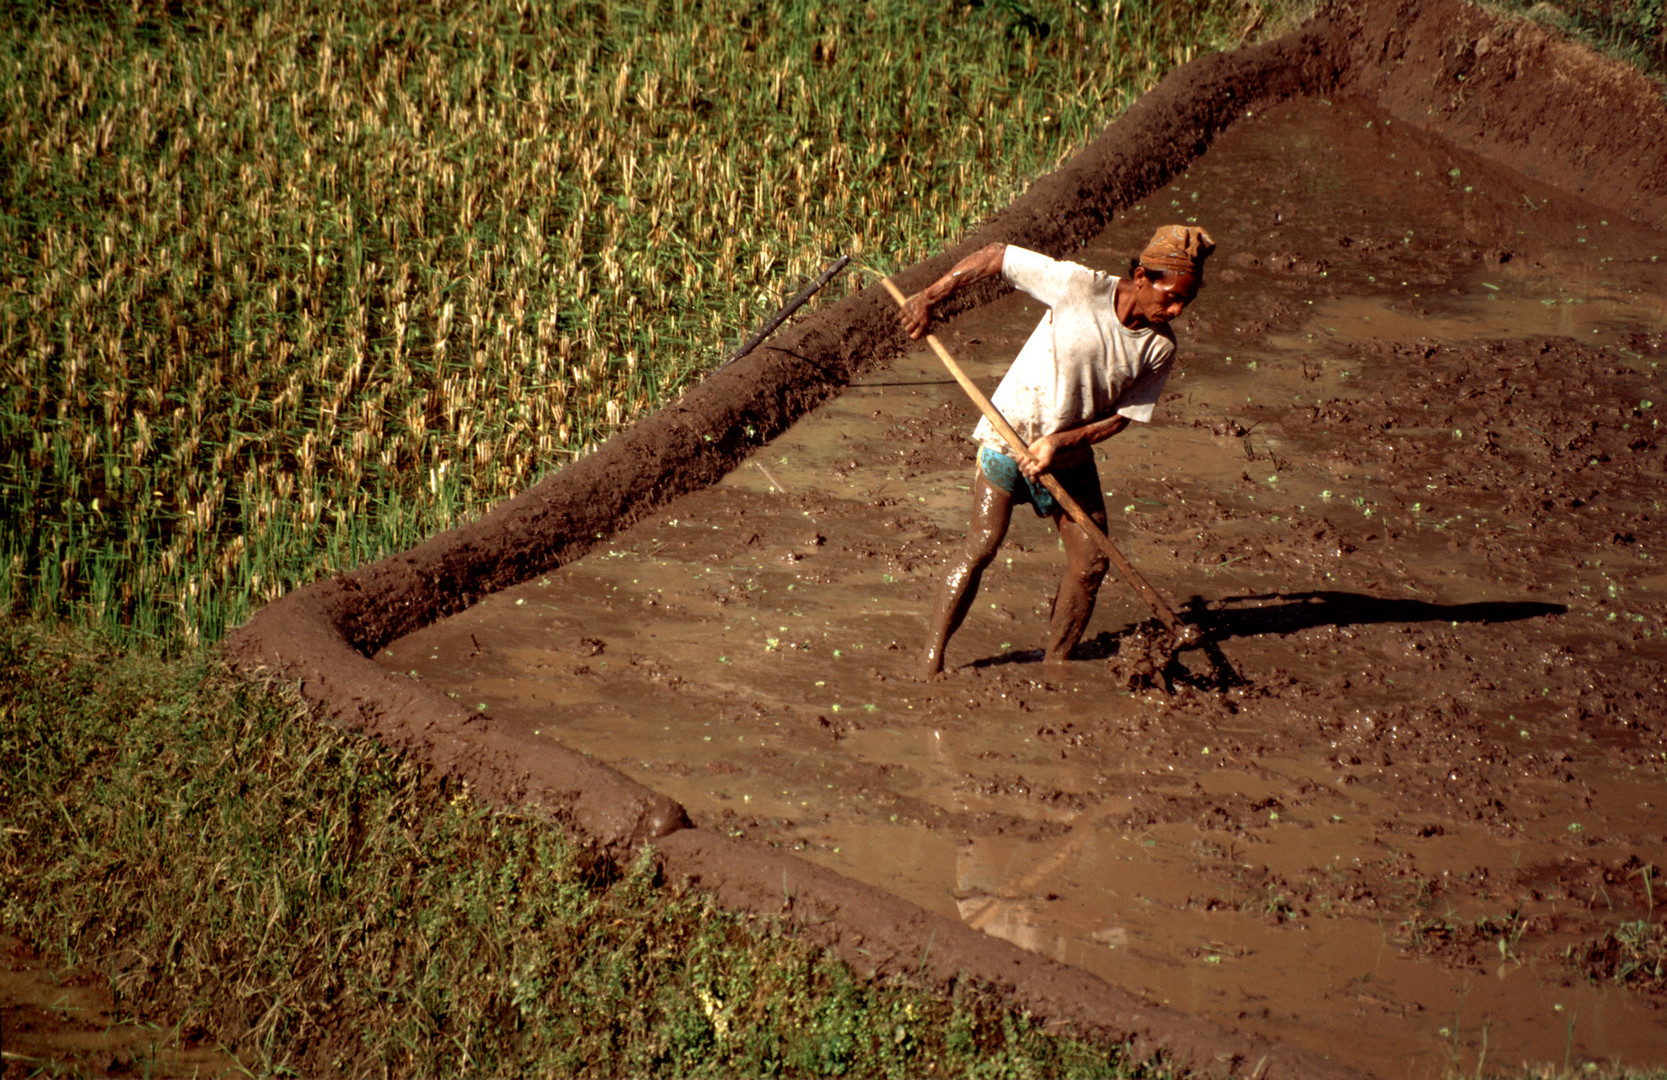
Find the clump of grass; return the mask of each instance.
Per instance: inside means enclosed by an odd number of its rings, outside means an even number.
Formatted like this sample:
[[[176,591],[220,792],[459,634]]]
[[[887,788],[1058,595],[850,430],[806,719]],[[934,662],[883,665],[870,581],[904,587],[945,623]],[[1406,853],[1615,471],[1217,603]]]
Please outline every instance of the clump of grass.
[[[1519,948],[1524,934],[1536,928],[1533,917],[1525,919],[1515,912],[1502,915],[1483,915],[1470,919],[1461,919],[1450,913],[1443,915],[1411,915],[1400,924],[1397,941],[1408,948],[1427,953],[1451,953],[1455,951],[1467,957],[1475,951],[1491,949],[1496,951],[1500,960],[1520,961]]]
[[[172,1023],[180,1038],[221,1043],[256,1072],[322,1075],[831,1075],[1150,1075],[1117,1052],[1054,1038],[971,986],[946,1001],[897,982],[868,982],[765,921],[718,912],[704,895],[662,886],[646,856],[623,873],[573,847],[552,824],[488,809],[362,738],[304,721],[292,695],[238,680],[206,660],[170,661],[118,656],[73,637],[0,620],[0,925],[66,960],[108,971],[121,1007]]]
[[[533,481],[699,379],[758,318],[841,249],[893,266],[943,247],[1073,150],[1176,62],[1233,42],[1262,12],[1237,1],[945,5],[908,0],[858,8],[796,0],[762,9],[751,0],[649,0],[641,5],[431,5],[208,2],[174,15],[147,5],[7,5],[0,15],[0,424],[0,605],[102,627],[132,644],[165,651],[213,641],[257,606],[310,579],[405,547]]]
[[[1640,919],[1619,923],[1593,938],[1568,948],[1565,954],[1568,960],[1594,981],[1609,982],[1643,992],[1659,994],[1667,990],[1667,926]]]

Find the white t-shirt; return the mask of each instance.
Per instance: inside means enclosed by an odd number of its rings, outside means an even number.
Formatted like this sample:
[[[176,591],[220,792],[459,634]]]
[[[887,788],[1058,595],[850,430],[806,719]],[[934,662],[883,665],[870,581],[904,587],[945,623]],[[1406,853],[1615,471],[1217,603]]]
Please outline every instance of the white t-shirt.
[[[1028,339],[990,400],[1028,445],[1040,437],[1105,418],[1116,413],[1134,421],[1147,422],[1160,395],[1175,353],[1175,339],[1167,326],[1130,330],[1118,320],[1113,306],[1117,277],[1011,245],[1007,246],[1001,271],[1011,284],[1048,305],[1050,309]],[[1005,453],[1011,452],[989,421],[983,418],[971,436],[975,441]],[[1085,448],[1057,464],[1067,465],[1091,458],[1091,448]]]

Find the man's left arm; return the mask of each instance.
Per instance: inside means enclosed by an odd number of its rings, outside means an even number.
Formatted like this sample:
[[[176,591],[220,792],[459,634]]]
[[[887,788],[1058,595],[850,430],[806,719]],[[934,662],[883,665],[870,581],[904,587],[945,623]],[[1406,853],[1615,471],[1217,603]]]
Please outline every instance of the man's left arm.
[[[1028,479],[1034,480],[1049,469],[1058,451],[1080,446],[1091,446],[1110,438],[1126,429],[1131,422],[1127,417],[1115,413],[1104,419],[1042,436],[1029,445],[1029,460],[1020,462],[1021,470]]]
[[[1058,453],[1069,448],[1091,446],[1119,434],[1132,422],[1149,420],[1165,383],[1174,354],[1173,338],[1165,331],[1157,353],[1147,368],[1130,384],[1121,388],[1111,414],[1102,419],[1044,435],[1029,446],[1029,461],[1020,461],[1021,472],[1029,479],[1034,480],[1049,468]]]

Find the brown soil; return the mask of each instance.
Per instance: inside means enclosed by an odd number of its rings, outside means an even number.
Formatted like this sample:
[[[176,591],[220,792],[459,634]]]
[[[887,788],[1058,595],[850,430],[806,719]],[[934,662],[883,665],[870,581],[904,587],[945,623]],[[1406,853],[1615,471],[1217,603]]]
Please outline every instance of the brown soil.
[[[1135,656],[1143,610],[1109,583],[1086,644],[1065,673],[1043,672],[1037,649],[1059,553],[1041,521],[1019,520],[939,683],[910,679],[938,569],[965,526],[971,409],[923,350],[906,348],[877,289],[805,319],[669,408],[472,525],[270,606],[227,642],[234,662],[284,671],[326,712],[467,778],[487,797],[540,804],[586,837],[620,852],[653,838],[667,867],[741,908],[782,913],[865,968],[995,981],[1039,1017],[1235,1074],[1427,1074],[1458,1060],[1667,1059],[1656,993],[1594,986],[1561,954],[1622,920],[1651,919],[1667,818],[1658,793],[1667,751],[1657,699],[1667,676],[1667,573],[1656,568],[1664,452],[1656,418],[1667,306],[1667,163],[1667,113],[1638,77],[1455,2],[1357,7],[1272,45],[1190,63],[965,246],[999,238],[1116,270],[1158,222],[1197,217],[1220,242],[1207,290],[1179,328],[1185,359],[1155,423],[1101,448],[1115,541],[1204,635],[1160,671]],[[945,326],[945,342],[990,387],[1038,314],[1024,298],[990,289]],[[898,275],[906,289],[941,273],[955,252]]]

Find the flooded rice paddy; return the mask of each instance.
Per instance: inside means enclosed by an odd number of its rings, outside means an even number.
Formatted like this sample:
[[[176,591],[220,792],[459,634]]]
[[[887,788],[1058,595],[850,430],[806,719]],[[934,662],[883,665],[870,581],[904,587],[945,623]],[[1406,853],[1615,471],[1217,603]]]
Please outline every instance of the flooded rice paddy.
[[[1232,128],[1185,176],[1123,214],[1074,259],[1119,273],[1159,223],[1203,223],[1219,242],[1200,300],[1177,325],[1183,360],[1154,419],[1099,447],[1113,541],[1205,634],[1148,686],[1124,674],[1144,605],[1109,577],[1085,643],[1063,673],[1040,664],[1047,607],[1064,560],[1049,524],[1022,509],[937,682],[913,678],[940,569],[965,530],[975,412],[924,345],[830,401],[713,487],[687,496],[575,562],[390,645],[379,662],[437,686],[485,716],[579,748],[683,803],[696,823],[775,845],[1184,1011],[1305,1046],[1382,1076],[1425,1077],[1486,1061],[1667,1063],[1661,998],[1590,976],[1567,955],[1622,923],[1663,920],[1667,574],[1661,548],[1667,235],[1596,211],[1348,100],[1286,104]],[[937,329],[972,377],[990,390],[1042,312],[1028,297],[1010,295]]]

